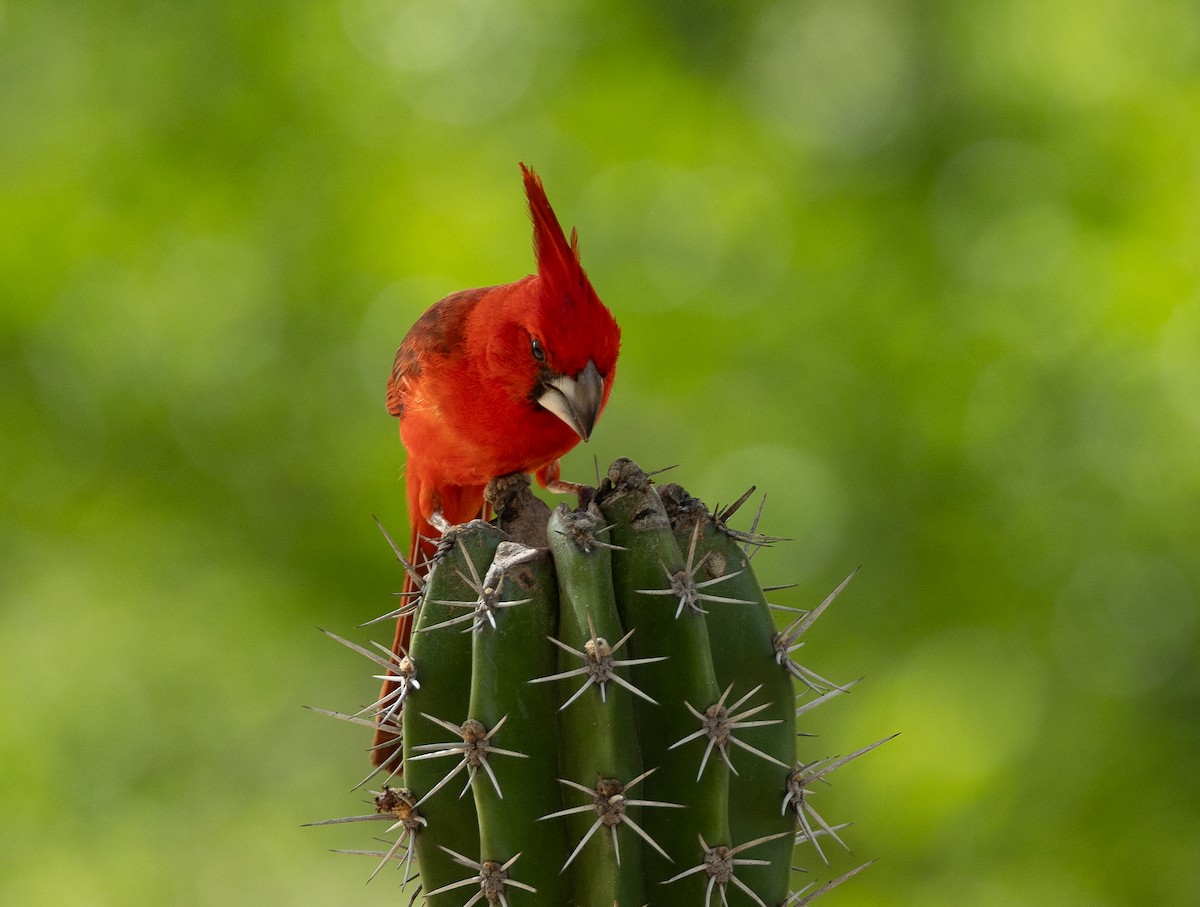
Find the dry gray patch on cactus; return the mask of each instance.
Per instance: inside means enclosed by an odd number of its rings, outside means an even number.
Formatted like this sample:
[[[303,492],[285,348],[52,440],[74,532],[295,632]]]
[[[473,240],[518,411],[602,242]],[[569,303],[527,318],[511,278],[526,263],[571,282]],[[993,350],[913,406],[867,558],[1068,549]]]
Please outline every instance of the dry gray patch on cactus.
[[[888,737],[842,756],[816,757],[797,723],[806,713],[851,688],[826,679],[797,660],[806,632],[848,583],[780,629],[750,564],[754,550],[777,540],[750,530],[734,530],[727,523],[745,499],[714,513],[676,484],[657,486],[631,460],[619,459],[575,511],[563,504],[552,512],[530,492],[528,477],[505,477],[489,486],[488,501],[498,518],[448,527],[418,598],[401,606],[416,614],[410,652],[397,656],[375,643],[374,650],[328,634],[401,681],[389,695],[355,714],[317,710],[365,727],[380,724],[403,741],[397,755],[359,783],[375,782],[375,813],[313,824],[388,821],[383,848],[346,851],[375,857],[374,877],[387,865],[397,865],[407,902],[442,907],[481,905],[606,907],[744,905],[800,907],[869,866],[793,891],[795,864],[828,864],[821,837],[844,847],[843,824],[829,824],[812,801],[831,773],[886,741]]]

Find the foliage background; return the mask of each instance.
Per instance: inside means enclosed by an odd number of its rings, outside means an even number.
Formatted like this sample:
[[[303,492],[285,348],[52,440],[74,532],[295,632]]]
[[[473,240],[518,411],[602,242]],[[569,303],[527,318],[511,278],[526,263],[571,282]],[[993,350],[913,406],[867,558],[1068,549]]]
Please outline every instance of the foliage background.
[[[401,450],[381,397],[393,350],[418,312],[447,291],[519,278],[532,264],[516,161],[536,165],[564,222],[579,226],[586,266],[626,332],[617,392],[594,440],[566,465],[579,478],[621,453],[663,467],[707,500],[729,501],[752,481],[768,491],[765,529],[796,539],[758,561],[766,581],[800,583],[780,601],[811,607],[860,561],[864,569],[805,649],[818,671],[865,684],[813,716],[813,757],[841,753],[897,730],[903,736],[843,771],[823,802],[830,820],[856,820],[833,872],[878,855],[879,864],[825,900],[829,905],[1139,905],[1200,903],[1200,676],[1196,666],[1200,409],[1200,7],[1185,0],[914,2],[902,0],[589,0],[122,3],[0,3],[0,765],[0,901],[9,904],[398,903],[392,878],[362,888],[370,864],[324,849],[370,845],[364,828],[300,829],[301,822],[358,812],[365,736],[300,710],[302,704],[351,709],[374,693],[364,665],[313,629],[344,631],[390,607],[401,579],[370,514],[402,533]]]

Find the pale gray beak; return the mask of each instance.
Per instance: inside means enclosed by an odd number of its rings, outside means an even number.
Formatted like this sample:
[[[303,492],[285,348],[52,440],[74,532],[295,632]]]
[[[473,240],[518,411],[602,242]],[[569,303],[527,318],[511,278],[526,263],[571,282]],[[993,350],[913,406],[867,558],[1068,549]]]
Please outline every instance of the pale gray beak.
[[[549,379],[544,382],[544,389],[537,399],[539,404],[560,418],[577,433],[582,440],[587,441],[597,419],[603,399],[603,380],[593,361],[589,361],[587,366],[573,377],[564,375]]]

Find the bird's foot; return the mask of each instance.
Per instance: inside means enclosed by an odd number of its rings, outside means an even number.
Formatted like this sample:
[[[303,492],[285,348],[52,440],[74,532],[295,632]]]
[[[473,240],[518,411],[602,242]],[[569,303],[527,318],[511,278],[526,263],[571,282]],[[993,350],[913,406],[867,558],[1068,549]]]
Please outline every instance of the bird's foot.
[[[550,514],[549,507],[532,493],[530,477],[522,472],[491,479],[484,491],[485,500],[496,514],[496,524],[513,539],[531,547],[547,547],[546,529]]]

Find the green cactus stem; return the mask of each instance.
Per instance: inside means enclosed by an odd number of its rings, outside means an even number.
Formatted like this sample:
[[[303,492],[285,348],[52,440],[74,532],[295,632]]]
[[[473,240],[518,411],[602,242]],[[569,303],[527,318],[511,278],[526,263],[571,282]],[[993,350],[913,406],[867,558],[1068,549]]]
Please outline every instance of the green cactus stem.
[[[454,732],[438,722],[450,722],[459,730],[470,716],[472,636],[454,622],[473,614],[482,580],[504,535],[495,527],[478,521],[456,528],[446,541],[425,585],[412,639],[411,656],[420,687],[407,700],[402,711],[405,786],[418,797],[418,808],[428,824],[415,837],[416,856],[428,907],[461,907],[463,901],[456,892],[432,893],[463,878],[463,868],[443,848],[462,848],[461,829],[479,827],[473,796],[462,796],[463,781],[453,786],[446,763],[452,757],[424,758],[453,740]]]
[[[565,820],[572,851],[562,869],[572,871],[575,902],[641,904],[645,902],[642,839],[654,843],[642,829],[643,791],[638,787],[645,778],[630,697],[646,697],[628,679],[628,670],[646,661],[630,660],[623,651],[629,640],[617,611],[611,567],[612,545],[596,508],[574,513],[562,504],[550,518],[548,539],[556,567],[559,593],[559,634],[550,640],[558,650],[558,671],[539,680],[556,682],[559,692],[558,720],[561,730],[560,781],[564,806],[545,815],[541,821]]]
[[[448,529],[420,595],[411,652],[386,657],[344,640],[338,640],[403,678],[399,693],[367,710],[402,736],[403,788],[384,786],[375,803],[395,841],[376,858],[416,866],[425,903],[434,907],[499,904],[508,907],[711,907],[800,907],[854,874],[854,870],[811,892],[788,890],[795,849],[802,844],[823,861],[822,837],[841,843],[840,826],[829,825],[811,803],[814,791],[835,770],[884,742],[873,743],[845,756],[813,759],[798,731],[798,718],[850,688],[827,680],[794,658],[807,630],[846,585],[780,630],[751,567],[750,551],[773,540],[727,525],[736,507],[713,513],[676,484],[656,487],[632,461],[621,459],[575,511],[562,504],[552,513],[530,493],[528,477],[506,477],[489,486],[488,499],[498,518]],[[361,714],[340,716],[360,725],[372,723]]]
[[[720,593],[706,603],[706,621],[713,644],[714,665],[719,685],[744,704],[741,715],[730,715],[731,732],[722,754],[731,760],[730,801],[739,805],[731,811],[731,839],[737,841],[767,839],[753,854],[769,865],[748,864],[739,876],[768,903],[781,903],[787,895],[787,879],[773,868],[790,860],[793,847],[794,818],[781,808],[796,749],[796,710],[792,676],[776,659],[774,642],[777,631],[768,603],[751,570],[748,555],[725,524],[677,484],[660,488],[678,544],[688,552],[687,561],[699,582],[715,582],[709,588]],[[759,542],[753,533],[740,535],[748,549]],[[775,797],[763,795],[773,790]]]
[[[484,580],[483,596],[495,595],[495,611],[476,615],[472,636],[470,715],[497,732],[496,739],[522,755],[487,761],[487,778],[477,772],[472,786],[479,819],[479,848],[483,859],[504,863],[522,854],[523,858],[512,874],[535,889],[541,902],[567,904],[567,879],[560,871],[566,859],[566,829],[559,823],[538,822],[538,818],[561,807],[561,789],[557,780],[559,741],[555,690],[529,682],[552,672],[558,662],[546,639],[555,633],[559,614],[548,606],[558,598],[554,568],[548,550],[528,548],[513,542],[502,542]],[[515,895],[514,904],[528,899]]]
[[[728,767],[720,760],[709,759],[705,742],[689,740],[699,726],[694,709],[706,709],[720,697],[699,592],[694,588],[662,503],[650,482],[631,460],[617,460],[596,493],[597,504],[612,527],[613,542],[621,548],[613,552],[614,582],[618,606],[626,624],[637,630],[630,642],[633,657],[666,657],[666,663],[640,665],[631,672],[632,682],[655,702],[639,699],[633,703],[639,736],[649,765],[657,770],[646,782],[646,794],[653,800],[683,804],[684,811],[653,810],[646,818],[646,830],[669,857],[669,864],[656,856],[648,868],[648,885],[657,886],[706,858],[700,841],[728,842]],[[679,878],[672,896],[697,904],[703,896],[707,879],[698,875]]]

